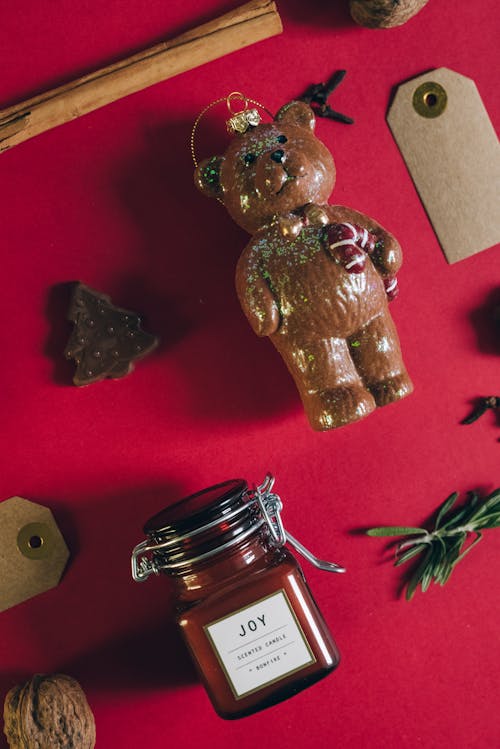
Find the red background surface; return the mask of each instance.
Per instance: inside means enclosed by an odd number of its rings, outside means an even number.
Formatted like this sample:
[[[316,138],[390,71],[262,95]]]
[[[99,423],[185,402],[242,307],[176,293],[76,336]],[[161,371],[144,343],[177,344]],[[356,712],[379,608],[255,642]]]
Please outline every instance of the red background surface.
[[[386,523],[421,523],[452,490],[492,489],[499,484],[500,432],[492,413],[472,427],[458,426],[475,396],[499,392],[500,345],[488,313],[500,285],[498,247],[450,267],[446,263],[384,118],[393,85],[435,67],[446,66],[475,79],[494,124],[500,115],[496,76],[497,2],[455,3],[434,0],[406,26],[382,32],[359,28],[349,20],[346,0],[334,3],[281,0],[284,34],[161,84],[13,148],[0,157],[2,284],[0,498],[19,495],[51,506],[71,548],[73,558],[60,587],[0,615],[0,692],[34,672],[64,671],[82,680],[97,719],[98,747],[234,746],[367,747],[491,749],[500,746],[498,717],[499,631],[498,564],[500,533],[491,531],[443,589],[437,587],[407,603],[397,596],[401,577],[383,557],[384,543],[356,533],[357,529]],[[333,151],[339,173],[333,199],[375,217],[401,240],[405,253],[400,296],[392,307],[416,393],[356,424],[331,433],[315,434],[307,426],[293,383],[270,343],[255,337],[239,309],[233,286],[234,265],[247,238],[218,205],[194,191],[188,139],[196,114],[213,99],[239,89],[274,109],[342,66],[349,72],[331,104],[357,120],[352,128],[320,120],[317,133]],[[233,724],[222,721],[214,712],[168,619],[169,595],[165,579],[138,586],[129,579],[129,555],[148,516],[184,494],[238,475],[258,483],[269,469],[276,475],[289,530],[317,553],[347,565],[347,576],[330,576],[304,565],[309,582],[343,654],[338,672],[284,704]],[[7,105],[214,17],[232,6],[217,1],[69,0],[27,0],[22,6],[3,2],[0,32],[0,102]],[[162,346],[127,378],[78,389],[70,385],[72,366],[61,357],[69,332],[65,297],[58,284],[79,279],[110,294],[116,303],[142,312],[146,329],[159,334]],[[209,155],[223,144],[222,127],[216,116],[203,122],[199,141],[201,155]]]

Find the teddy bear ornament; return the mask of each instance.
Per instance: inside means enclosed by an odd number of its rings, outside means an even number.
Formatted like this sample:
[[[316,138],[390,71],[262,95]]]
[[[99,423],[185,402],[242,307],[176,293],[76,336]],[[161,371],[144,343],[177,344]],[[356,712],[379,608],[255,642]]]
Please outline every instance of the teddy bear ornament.
[[[249,109],[247,104],[261,105],[237,92],[209,104],[196,120],[191,141],[196,184],[204,195],[218,199],[238,225],[252,235],[238,262],[236,272],[236,289],[244,312],[257,336],[268,336],[279,351],[295,381],[311,426],[316,430],[326,430],[343,426],[365,417],[378,406],[384,406],[406,396],[414,389],[402,359],[398,335],[387,305],[397,294],[396,274],[403,260],[398,241],[374,220],[350,208],[326,203],[335,184],[336,169],[330,152],[314,134],[315,115],[304,101],[293,101],[282,107],[270,122],[263,122],[256,108]],[[196,162],[193,137],[200,119],[212,105],[226,101],[231,114],[227,128],[233,135],[225,154]],[[244,109],[235,113],[233,109],[236,99],[244,102]]]

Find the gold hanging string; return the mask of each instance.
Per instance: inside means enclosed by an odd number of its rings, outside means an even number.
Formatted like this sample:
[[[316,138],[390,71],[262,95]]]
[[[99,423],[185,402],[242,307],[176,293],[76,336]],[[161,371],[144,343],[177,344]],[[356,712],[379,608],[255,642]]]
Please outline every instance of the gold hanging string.
[[[199,114],[195,120],[192,129],[190,139],[190,148],[193,162],[196,169],[199,163],[196,156],[195,145],[195,138],[198,126],[201,120],[210,109],[219,104],[226,102],[227,107],[232,118],[236,116],[242,112],[246,112],[250,103],[267,113],[271,120],[274,118],[271,112],[259,102],[246,96],[239,92],[232,92],[226,96],[218,98],[207,105]],[[233,108],[233,101],[241,101],[245,104],[243,110],[235,111]]]

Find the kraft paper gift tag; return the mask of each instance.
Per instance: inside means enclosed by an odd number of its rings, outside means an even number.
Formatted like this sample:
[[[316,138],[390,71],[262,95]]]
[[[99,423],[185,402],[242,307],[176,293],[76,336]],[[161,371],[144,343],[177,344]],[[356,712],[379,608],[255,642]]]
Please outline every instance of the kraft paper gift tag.
[[[58,585],[69,557],[69,551],[50,510],[40,505],[19,497],[13,497],[0,503],[0,612]]]
[[[490,247],[500,241],[500,150],[496,135],[474,81],[447,68],[440,68],[400,85],[387,115],[388,123],[412,177],[448,262],[453,263]]]

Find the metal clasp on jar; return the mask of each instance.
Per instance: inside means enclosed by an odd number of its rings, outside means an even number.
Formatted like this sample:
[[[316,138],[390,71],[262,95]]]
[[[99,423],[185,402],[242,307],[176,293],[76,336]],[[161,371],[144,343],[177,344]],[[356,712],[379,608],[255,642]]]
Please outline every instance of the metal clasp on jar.
[[[136,546],[133,550],[131,559],[132,575],[135,582],[143,582],[152,574],[160,575],[160,569],[152,556],[147,556],[155,551],[146,539]]]
[[[288,543],[300,554],[308,560],[314,566],[324,571],[339,573],[345,573],[346,569],[335,563],[320,559],[314,555],[287,531],[284,528],[280,513],[283,508],[281,497],[271,492],[275,482],[275,478],[271,474],[267,474],[264,482],[255,489],[255,496],[269,528],[271,535],[272,542],[278,547]]]

